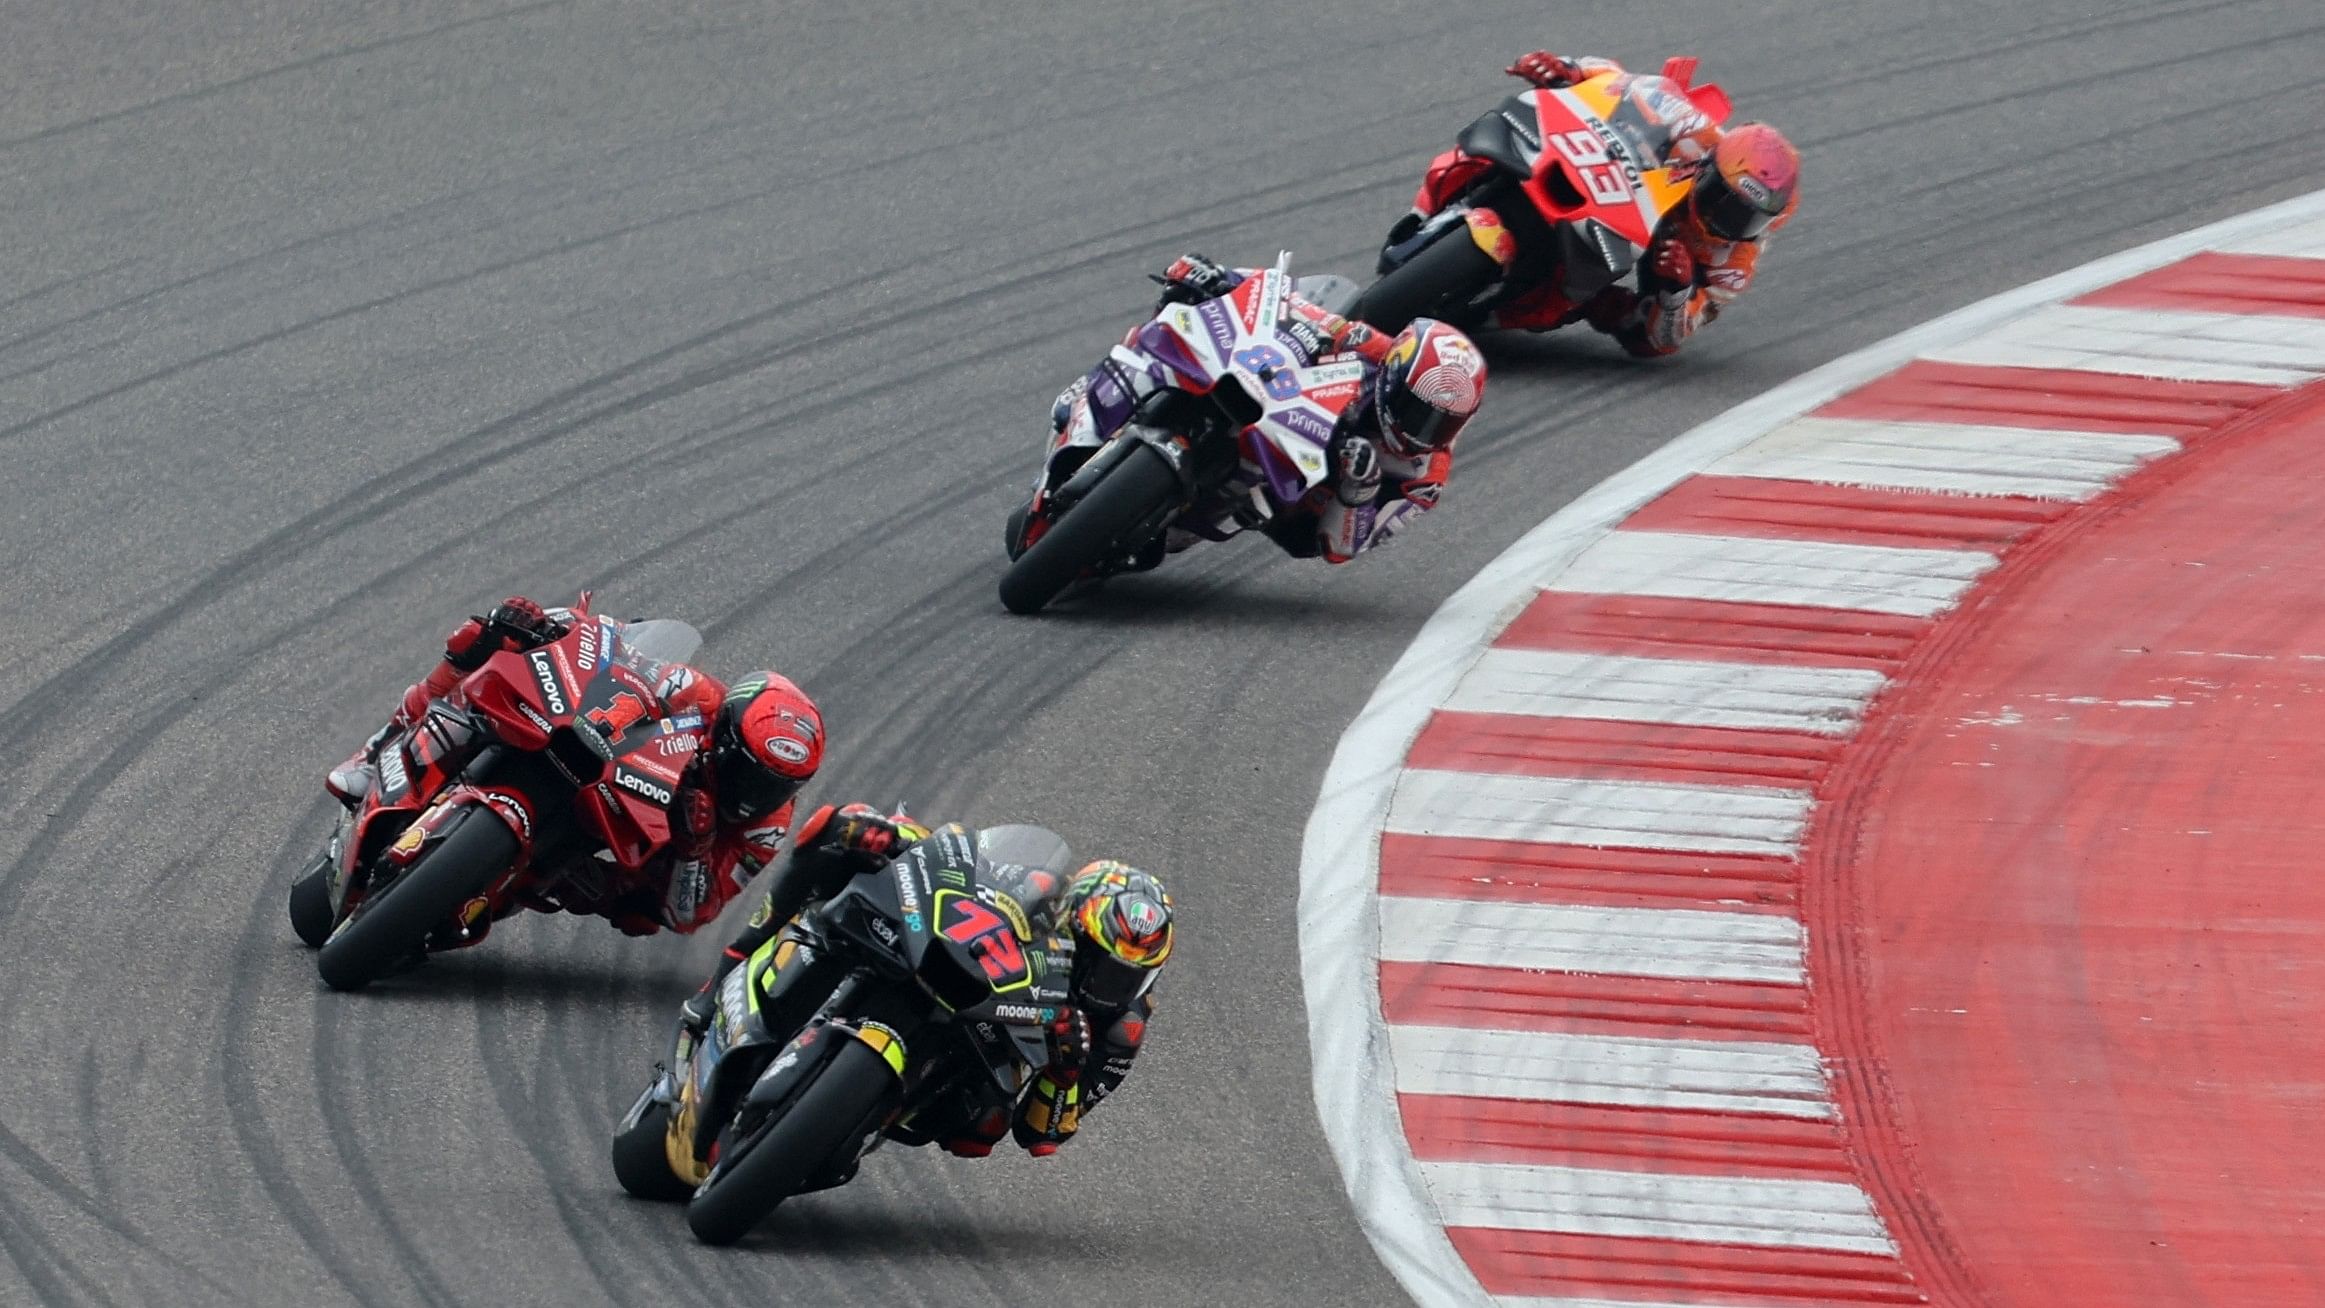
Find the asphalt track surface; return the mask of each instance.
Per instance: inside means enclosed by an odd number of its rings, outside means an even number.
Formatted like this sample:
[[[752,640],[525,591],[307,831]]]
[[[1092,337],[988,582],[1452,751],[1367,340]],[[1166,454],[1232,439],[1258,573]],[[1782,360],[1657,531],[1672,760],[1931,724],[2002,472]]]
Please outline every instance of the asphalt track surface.
[[[1540,517],[1692,423],[1850,348],[2010,285],[2318,184],[2325,20],[2307,1],[1672,4],[1547,15],[1539,4],[1438,5],[597,3],[166,6],[97,1],[10,9],[0,42],[0,1000],[0,1303],[326,1304],[749,1302],[1007,1304],[1167,1295],[1183,1303],[1394,1303],[1401,1297],[1360,1236],[1313,1119],[1292,922],[1301,827],[1335,738],[1436,603]],[[737,1251],[696,1248],[677,1214],[618,1194],[604,1142],[715,941],[624,940],[594,921],[520,919],[481,948],[355,998],[325,994],[282,917],[284,881],[327,827],[318,775],[374,725],[453,620],[511,590],[554,599],[591,585],[611,609],[682,615],[705,628],[713,671],[780,665],[825,703],[836,747],[817,797],[906,797],[925,815],[1048,820],[1077,842],[1168,873],[1183,903],[1184,942],[1139,1074],[1061,1161],[880,1154],[852,1187],[794,1205]],[[1649,63],[1677,46],[1807,150],[1807,206],[1749,301],[1676,365],[1636,365],[1586,336],[1498,342],[1490,394],[1443,510],[1392,550],[1337,573],[1248,542],[1200,550],[1037,621],[1007,618],[994,600],[1000,520],[1030,472],[1047,399],[1149,304],[1143,273],[1182,249],[1361,274],[1429,154],[1510,87],[1494,70],[1539,43]]]

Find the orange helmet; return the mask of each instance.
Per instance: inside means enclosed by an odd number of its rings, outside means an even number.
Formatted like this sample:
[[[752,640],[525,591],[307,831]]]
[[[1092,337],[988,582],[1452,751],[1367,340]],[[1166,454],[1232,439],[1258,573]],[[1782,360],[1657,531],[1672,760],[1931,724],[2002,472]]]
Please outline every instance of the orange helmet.
[[[1723,134],[1713,152],[1711,163],[1696,180],[1692,200],[1696,216],[1710,235],[1725,242],[1756,239],[1789,210],[1796,196],[1800,165],[1797,150],[1776,128],[1757,122],[1743,124]]]
[[[753,821],[777,810],[816,774],[823,752],[823,726],[818,707],[793,682],[773,672],[761,672],[736,683],[729,690],[713,724],[710,750],[719,815],[730,824]]]

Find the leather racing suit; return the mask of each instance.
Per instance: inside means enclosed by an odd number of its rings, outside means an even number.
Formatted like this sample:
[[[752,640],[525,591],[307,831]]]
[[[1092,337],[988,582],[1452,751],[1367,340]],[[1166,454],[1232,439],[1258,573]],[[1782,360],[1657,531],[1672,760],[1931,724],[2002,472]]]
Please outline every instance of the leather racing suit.
[[[1659,224],[1638,269],[1638,289],[1613,285],[1579,306],[1567,300],[1554,285],[1538,288],[1495,309],[1491,324],[1497,328],[1546,331],[1581,321],[1610,336],[1634,357],[1669,356],[1750,288],[1770,237],[1790,219],[1797,206],[1797,197],[1760,235],[1747,240],[1726,241],[1707,229],[1691,204],[1677,205]],[[1415,230],[1493,165],[1455,149],[1434,158],[1415,197],[1414,210],[1399,230]],[[1615,61],[1591,55],[1570,61],[1543,53],[1524,58],[1507,70],[1548,91],[1603,78],[1625,88],[1635,76]],[[1676,132],[1674,159],[1683,164],[1708,161],[1722,130],[1705,118],[1691,128]]]
[[[1436,504],[1450,476],[1452,453],[1450,446],[1414,459],[1400,456],[1384,446],[1372,408],[1372,373],[1388,354],[1389,337],[1294,295],[1286,298],[1292,320],[1280,334],[1299,366],[1355,359],[1367,367],[1357,398],[1344,409],[1326,446],[1333,452],[1328,477],[1295,503],[1282,505],[1260,529],[1289,555],[1343,564],[1383,544]],[[1127,422],[1141,399],[1159,385],[1133,347],[1143,322],[1103,361],[1061,393],[1052,413],[1054,436],[1044,497]],[[1256,270],[1229,270],[1192,258],[1181,258],[1156,279],[1164,284],[1163,302],[1194,303],[1230,294]],[[1202,538],[1176,525],[1165,534],[1164,550],[1177,553]],[[1352,483],[1346,473],[1353,466],[1378,467],[1377,485]],[[1371,446],[1371,459],[1349,458],[1351,441]]]
[[[706,752],[698,752],[685,770],[671,800],[673,840],[641,870],[595,895],[587,887],[604,884],[599,876],[568,877],[555,887],[556,909],[607,918],[627,935],[645,935],[665,930],[688,935],[709,923],[777,855],[795,813],[795,800],[739,825],[722,821]],[[484,619],[470,618],[448,636],[443,657],[424,679],[406,690],[390,723],[391,729],[409,727],[495,653],[532,649],[563,637],[576,615],[567,608],[543,608],[522,597],[511,597]],[[647,661],[639,669],[648,675],[653,693],[647,714],[659,719],[697,711],[706,723],[714,719],[728,692],[723,682],[688,664]],[[331,772],[325,786],[346,804],[361,799],[370,747]]]
[[[1050,1029],[1052,1058],[1013,1103],[976,1089],[917,1114],[906,1140],[917,1145],[933,1140],[960,1157],[985,1157],[1006,1134],[1036,1156],[1047,1156],[1078,1131],[1081,1116],[1124,1083],[1143,1041],[1155,1004],[1150,990],[1124,1009],[1070,1003]],[[790,856],[766,882],[766,894],[744,928],[726,947],[712,976],[681,1009],[681,1023],[698,1034],[707,1025],[714,997],[725,978],[807,907],[840,891],[857,875],[886,866],[911,845],[930,838],[975,841],[977,833],[956,823],[928,831],[901,814],[889,816],[858,802],[838,809],[826,804],[803,823]],[[994,886],[1018,901],[1035,936],[1034,947],[1050,959],[1069,958],[1073,946],[1065,931],[1064,880],[1044,870],[999,864],[991,871]]]

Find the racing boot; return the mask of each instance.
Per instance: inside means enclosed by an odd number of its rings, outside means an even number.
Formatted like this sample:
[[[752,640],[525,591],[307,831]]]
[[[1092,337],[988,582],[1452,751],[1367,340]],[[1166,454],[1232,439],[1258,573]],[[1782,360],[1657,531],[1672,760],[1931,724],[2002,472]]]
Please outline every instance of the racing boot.
[[[398,720],[392,720],[378,730],[346,761],[330,770],[325,779],[325,789],[352,812],[359,807],[372,788],[377,750],[398,730]]]

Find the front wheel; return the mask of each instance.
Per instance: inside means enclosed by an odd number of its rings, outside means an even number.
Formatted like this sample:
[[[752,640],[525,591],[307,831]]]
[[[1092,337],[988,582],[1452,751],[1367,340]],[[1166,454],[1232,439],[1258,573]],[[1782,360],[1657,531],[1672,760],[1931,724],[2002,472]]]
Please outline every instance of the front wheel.
[[[765,1219],[784,1200],[803,1190],[846,1152],[856,1150],[896,1084],[896,1076],[879,1053],[850,1035],[805,1088],[752,1132],[738,1134],[732,1126],[722,1142],[720,1165],[688,1205],[687,1223],[698,1240],[711,1245],[732,1245]]]
[[[455,920],[455,915],[508,868],[520,852],[517,837],[497,816],[480,806],[464,810],[453,829],[422,855],[419,861],[387,885],[369,894],[323,945],[316,961],[325,984],[342,991],[358,990],[422,953],[429,935]]]
[[[617,1134],[612,1144],[612,1162],[617,1178],[625,1191],[638,1198],[655,1201],[683,1201],[695,1191],[671,1170],[666,1149],[666,1139],[670,1123],[669,1105],[656,1101],[648,1105],[636,1121]]]
[[[332,867],[330,855],[321,855],[292,885],[288,899],[288,914],[295,933],[304,945],[310,949],[319,948],[327,941],[333,926],[333,909],[329,884]]]
[[[1139,527],[1160,515],[1181,493],[1180,477],[1160,453],[1138,443],[1013,562],[999,584],[1000,599],[1013,614],[1036,614],[1084,572],[1141,543],[1128,537]]]
[[[1504,275],[1501,266],[1471,239],[1466,227],[1456,227],[1366,289],[1359,297],[1349,316],[1383,333],[1398,333],[1416,317],[1456,315]]]

